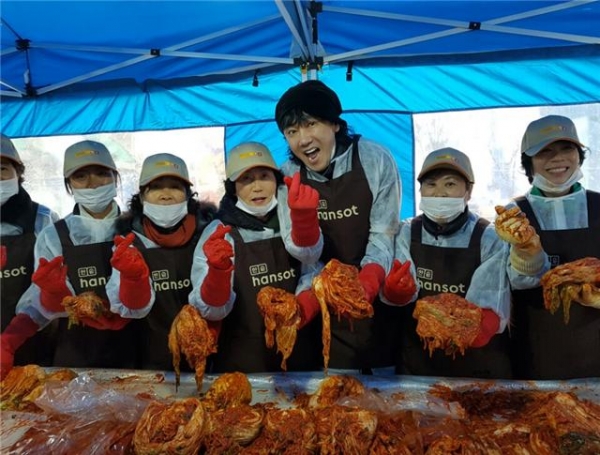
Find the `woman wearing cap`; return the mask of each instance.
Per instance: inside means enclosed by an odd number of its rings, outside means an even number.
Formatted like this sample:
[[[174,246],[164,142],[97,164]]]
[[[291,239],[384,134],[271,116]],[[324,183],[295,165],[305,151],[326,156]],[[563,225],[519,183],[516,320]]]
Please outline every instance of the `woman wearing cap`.
[[[211,203],[199,201],[194,197],[186,163],[180,158],[170,153],[158,153],[146,158],[142,166],[139,184],[139,193],[133,195],[129,203],[130,211],[122,216],[118,223],[118,235],[115,239],[115,247],[111,262],[114,269],[107,287],[112,311],[126,318],[139,319],[134,323],[138,332],[137,344],[139,348],[139,369],[172,369],[172,357],[168,349],[167,341],[172,322],[184,304],[188,303],[188,295],[192,289],[190,278],[194,249],[203,230],[214,217],[217,208]]]
[[[336,93],[320,81],[312,80],[298,84],[286,91],[278,101],[275,111],[275,119],[290,148],[290,160],[281,167],[285,175],[293,175],[299,172],[303,183],[317,190],[319,194],[319,221],[325,240],[321,261],[325,263],[334,258],[360,268],[359,278],[369,301],[373,302],[375,313],[374,318],[354,321],[331,320],[332,339],[330,367],[338,369],[363,369],[392,366],[396,334],[396,321],[398,309],[382,304],[378,297],[385,275],[391,268],[394,236],[398,229],[400,202],[400,181],[396,164],[390,152],[384,146],[349,133],[347,122],[341,118],[342,106]]]
[[[0,271],[2,275],[2,284],[0,288],[1,309],[0,314],[2,332],[14,316],[18,300],[30,285],[34,261],[34,246],[36,238],[42,229],[58,220],[60,216],[47,207],[32,201],[30,195],[23,187],[25,167],[11,139],[1,134],[0,163],[1,167],[0,178]],[[1,362],[6,365],[35,363],[41,365],[51,365],[54,343],[55,323],[36,335],[20,348],[17,356],[13,360],[12,334],[8,333],[1,335]],[[26,316],[20,316],[11,326],[17,335],[21,329],[27,331],[29,326],[34,334],[38,327],[31,324]]]
[[[574,123],[567,117],[550,115],[531,122],[522,137],[521,154],[522,166],[532,186],[525,196],[515,198],[516,202],[539,234],[543,248],[550,258],[553,266],[590,256],[600,258],[600,194],[583,188],[579,181],[582,177],[581,166],[585,158],[585,146],[580,142]],[[565,324],[562,318],[545,310],[540,287],[529,291],[515,290],[513,310],[516,372],[520,379],[564,379],[584,377],[600,377],[600,357],[597,353],[600,346],[600,292],[581,293],[573,300],[580,303],[571,305],[569,323]]]
[[[272,349],[266,347],[264,335],[265,327],[256,302],[257,295],[261,288],[267,285],[296,293],[301,317],[301,327],[291,356],[287,361],[287,370],[317,370],[322,367],[321,344],[318,324],[311,323],[320,306],[310,288],[313,273],[324,243],[318,225],[317,214],[318,196],[314,190],[300,183],[299,176],[286,180],[278,169],[267,147],[257,142],[245,142],[233,148],[229,154],[226,169],[225,194],[220,204],[217,220],[207,227],[196,249],[192,277],[194,287],[189,299],[207,320],[223,321],[217,352],[214,357],[214,372],[242,371],[246,373],[280,371],[281,357]]]
[[[543,271],[539,267],[536,276],[527,276],[507,266],[508,253],[506,245],[501,241],[490,223],[469,210],[468,206],[474,183],[474,177],[469,157],[453,147],[432,151],[427,157],[419,174],[422,215],[403,222],[396,240],[396,260],[384,284],[383,295],[389,302],[403,306],[404,315],[401,331],[402,335],[401,352],[396,365],[397,373],[434,376],[497,378],[512,378],[507,331],[505,329],[510,317],[510,284],[514,281],[533,287]],[[464,355],[457,355],[454,359],[438,350],[431,357],[416,332],[417,321],[412,317],[415,299],[438,294],[443,292],[454,293],[481,307],[483,315],[479,334],[471,346]]]
[[[18,317],[28,317],[29,328],[20,332],[12,347],[16,350],[32,334],[31,329],[36,326],[43,327],[50,321],[59,319],[58,339],[53,362],[54,366],[75,367],[133,367],[133,355],[127,348],[130,341],[130,331],[122,328],[129,322],[116,315],[80,320],[81,324],[69,327],[67,316],[62,302],[65,297],[75,296],[87,291],[91,291],[106,299],[105,285],[111,271],[110,262],[111,250],[119,208],[115,202],[118,173],[114,162],[107,148],[102,143],[85,140],[66,148],[64,162],[65,186],[76,202],[73,212],[40,232],[35,245],[35,257],[38,262],[32,278],[33,283],[20,300],[17,309]],[[5,333],[12,329],[13,321]]]

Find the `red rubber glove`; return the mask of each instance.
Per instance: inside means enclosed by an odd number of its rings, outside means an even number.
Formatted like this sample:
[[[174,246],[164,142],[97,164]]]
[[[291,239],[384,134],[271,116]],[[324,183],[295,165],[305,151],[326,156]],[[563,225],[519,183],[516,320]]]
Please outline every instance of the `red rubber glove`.
[[[7,249],[5,245],[0,245],[0,270],[1,270],[5,267],[7,260]]]
[[[119,297],[122,303],[127,307],[131,309],[141,309],[149,303],[151,296],[151,291],[149,279],[149,269],[142,255],[138,249],[132,245],[135,238],[135,233],[130,233],[125,237],[117,235],[114,239],[115,248],[111,260],[111,266],[120,272],[120,280]]]
[[[219,225],[207,240],[203,246],[203,250],[206,256],[209,266],[222,270],[225,270],[232,267],[232,263],[231,259],[234,255],[233,248],[229,241],[225,240],[225,235],[231,231],[231,226]]]
[[[132,320],[127,318],[123,318],[116,314],[112,314],[108,316],[101,316],[97,318],[93,319],[89,318],[81,318],[80,323],[85,326],[93,328],[99,330],[113,330],[115,331],[120,330],[128,324]]]
[[[284,181],[288,189],[288,205],[290,209],[291,224],[291,234],[293,242],[300,247],[312,246],[316,244],[320,235],[320,231],[317,210],[319,202],[319,194],[314,188],[300,183],[300,173],[296,172],[292,178],[288,176],[284,177]]]
[[[26,314],[17,314],[10,322],[4,331],[0,336],[0,380],[3,380],[13,367],[14,361],[14,356],[19,347],[21,346],[39,330],[39,326]]]
[[[406,305],[413,297],[417,290],[416,284],[410,270],[411,262],[408,260],[403,264],[396,258],[393,263],[392,269],[385,279],[383,290],[383,294],[389,302],[399,305]]]
[[[375,300],[384,281],[385,277],[385,271],[381,265],[374,263],[364,265],[359,274],[359,280],[365,291],[366,298],[371,304]]]
[[[114,244],[116,248],[113,253],[111,260],[111,265],[120,272],[121,276],[131,280],[138,280],[143,277],[147,278],[149,274],[149,270],[140,251],[136,247],[132,245],[135,239],[135,233],[130,233],[125,237],[118,235],[114,237]]]
[[[301,320],[300,323],[299,328],[303,327],[313,320],[321,311],[320,305],[313,291],[309,289],[301,292],[297,297],[297,301]]]
[[[480,331],[478,335],[471,345],[471,347],[478,348],[487,345],[490,340],[497,332],[499,328],[500,324],[500,319],[498,315],[492,310],[486,308],[482,310],[483,314],[480,329]]]
[[[49,261],[44,258],[40,258],[38,267],[32,276],[32,282],[36,284],[40,289],[41,293],[41,303],[48,311],[57,312],[65,312],[62,302],[64,298],[73,295],[66,285],[67,277],[67,267],[63,262],[63,256],[58,256]]]
[[[234,254],[233,247],[225,238],[225,234],[231,231],[231,226],[227,226],[219,225],[207,240],[203,246],[203,250],[206,256],[208,265],[208,273],[201,286],[201,297],[203,301],[210,305],[217,306],[221,306],[225,304],[230,297],[231,289],[231,275],[233,271],[233,265],[231,259]]]

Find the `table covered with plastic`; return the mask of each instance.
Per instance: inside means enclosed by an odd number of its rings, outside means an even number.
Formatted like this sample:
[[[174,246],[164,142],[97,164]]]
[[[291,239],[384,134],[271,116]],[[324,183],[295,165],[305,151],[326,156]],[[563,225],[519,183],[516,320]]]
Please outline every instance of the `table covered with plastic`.
[[[138,420],[152,400],[175,401],[191,397],[201,397],[219,376],[206,374],[200,391],[191,372],[182,374],[177,388],[174,372],[119,370],[89,370],[73,369],[79,375],[71,381],[47,385],[34,402],[43,412],[2,411],[0,441],[2,454],[32,453],[33,448],[39,448],[41,453],[134,453],[130,447],[131,435]],[[334,374],[348,374],[359,380],[369,392],[368,401],[349,403],[387,412],[409,411],[442,419],[460,419],[464,412],[458,404],[440,398],[440,394],[432,394],[432,390],[488,393],[497,391],[514,393],[531,392],[565,392],[600,407],[600,378],[580,379],[560,381],[521,381],[465,379],[407,376],[383,376],[354,374],[350,372],[339,371]],[[294,408],[298,397],[314,394],[325,379],[334,373],[308,372],[304,373],[246,374],[252,388],[252,404],[270,403],[279,408]],[[49,427],[48,420],[51,415],[67,416],[59,423]],[[106,425],[107,421],[118,421],[122,423],[115,435],[114,428]],[[600,434],[598,434],[598,449],[600,445]]]

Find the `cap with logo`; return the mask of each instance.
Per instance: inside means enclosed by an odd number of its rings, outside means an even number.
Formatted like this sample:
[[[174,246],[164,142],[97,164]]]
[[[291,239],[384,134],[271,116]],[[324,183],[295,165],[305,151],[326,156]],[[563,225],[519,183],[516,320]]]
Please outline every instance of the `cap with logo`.
[[[161,177],[175,177],[182,180],[189,185],[193,185],[190,180],[187,166],[183,159],[172,154],[168,153],[159,153],[147,157],[143,163],[139,182],[139,186],[142,187],[154,180]]]
[[[456,149],[447,147],[433,151],[426,157],[421,170],[417,178],[420,182],[426,174],[437,169],[449,169],[457,172],[467,179],[467,182],[474,183],[474,176],[470,160],[466,154]]]
[[[18,164],[23,164],[17,151],[11,139],[3,134],[1,134],[1,148],[0,153],[1,157],[10,159]]]
[[[89,140],[85,140],[74,144],[67,148],[65,152],[63,172],[65,178],[69,178],[75,172],[85,167],[94,165],[104,167],[116,171],[116,166],[111,155],[106,146],[98,142]]]
[[[575,125],[570,118],[562,116],[554,115],[550,115],[531,122],[528,126],[522,139],[521,148],[521,152],[531,157],[534,156],[551,143],[561,140],[571,141],[580,147],[585,147],[579,140]]]
[[[272,156],[270,151],[264,144],[256,142],[244,142],[233,148],[229,153],[228,160],[226,166],[226,176],[230,181],[235,181],[244,173],[252,168],[259,167],[266,167],[275,170],[279,170]]]

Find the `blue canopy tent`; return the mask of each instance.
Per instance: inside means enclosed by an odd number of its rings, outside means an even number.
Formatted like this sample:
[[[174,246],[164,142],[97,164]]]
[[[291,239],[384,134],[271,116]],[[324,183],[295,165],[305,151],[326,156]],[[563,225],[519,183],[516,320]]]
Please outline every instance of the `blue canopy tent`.
[[[226,146],[250,138],[268,143],[281,163],[287,150],[273,120],[274,103],[287,88],[306,78],[319,78],[339,93],[348,123],[358,132],[388,145],[398,160],[404,188],[402,217],[413,214],[414,156],[412,117],[415,113],[498,107],[591,103],[600,101],[600,2],[596,0],[554,1],[315,1],[298,0],[230,1],[80,1],[2,1],[0,100],[2,131],[12,137],[171,129],[204,126],[225,126]]]

